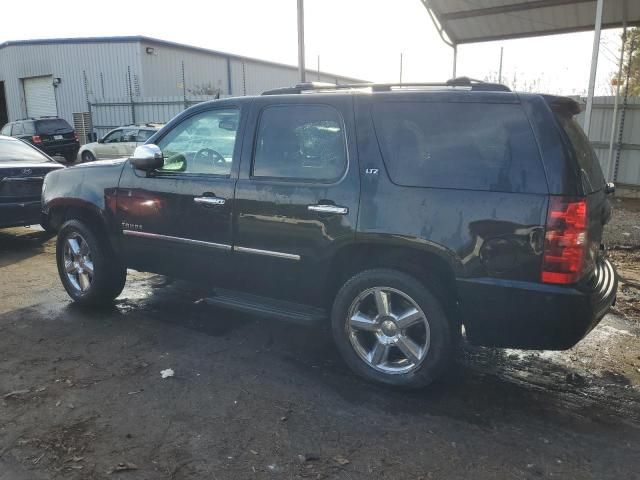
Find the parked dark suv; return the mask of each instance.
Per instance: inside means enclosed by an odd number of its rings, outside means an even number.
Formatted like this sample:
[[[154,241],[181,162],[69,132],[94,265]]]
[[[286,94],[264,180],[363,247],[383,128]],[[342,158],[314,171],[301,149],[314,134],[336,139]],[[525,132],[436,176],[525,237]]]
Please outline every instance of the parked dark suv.
[[[506,87],[460,79],[438,85],[301,86],[268,92],[264,96],[226,99],[200,104],[183,112],[136,150],[132,159],[91,163],[52,173],[45,180],[44,211],[50,226],[58,230],[57,259],[62,284],[76,303],[95,304],[113,300],[123,289],[127,267],[195,280],[212,287],[209,304],[307,324],[329,321],[338,347],[348,365],[362,376],[392,385],[415,387],[427,385],[443,371],[464,328],[469,342],[483,345],[537,349],[565,349],[574,345],[596,325],[616,299],[617,278],[601,244],[603,227],[610,217],[609,191],[593,150],[574,118],[580,107],[570,98],[512,93]]]
[[[80,146],[77,134],[66,120],[56,117],[40,117],[11,122],[5,125],[1,130],[1,134],[18,138],[33,145],[45,153],[50,156],[60,155],[69,163],[74,162]]]

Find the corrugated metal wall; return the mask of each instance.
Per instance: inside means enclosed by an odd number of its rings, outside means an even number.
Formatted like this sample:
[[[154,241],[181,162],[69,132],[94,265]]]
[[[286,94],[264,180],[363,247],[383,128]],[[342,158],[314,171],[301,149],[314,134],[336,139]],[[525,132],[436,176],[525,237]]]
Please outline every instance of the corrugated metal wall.
[[[0,49],[0,79],[5,81],[9,121],[26,117],[26,111],[22,78],[49,75],[60,78],[62,82],[55,89],[58,115],[73,123],[73,113],[87,111],[87,106],[83,74],[86,70],[89,93],[93,96],[119,97],[127,94],[127,68],[130,64],[138,75],[137,43],[107,43],[24,45],[15,45]]]
[[[640,97],[629,97],[626,109],[619,161],[616,178],[607,175],[615,169],[608,163],[609,153],[609,146],[614,107],[615,97],[609,96],[607,97],[595,97],[594,101],[590,131],[590,140],[594,146],[602,168],[609,180],[621,184],[640,187]],[[614,147],[612,163],[615,162],[618,143],[618,130],[616,129],[614,139]],[[618,109],[618,126],[621,116],[622,104],[622,98]],[[581,125],[583,122],[583,113],[578,116]]]
[[[10,45],[0,49],[0,80],[5,80],[9,120],[24,118],[26,113],[22,78],[49,75],[62,80],[55,90],[58,115],[73,123],[73,113],[88,112],[87,97],[90,103],[129,103],[132,97],[135,102],[171,102],[186,95],[191,101],[218,90],[224,96],[257,95],[268,89],[295,85],[298,81],[297,69],[291,66],[281,65],[219,53],[146,40],[129,40],[120,42],[112,40],[74,43],[68,41],[21,45]],[[182,110],[179,103],[168,105],[136,105],[136,122],[151,121],[165,122]],[[94,118],[94,125],[114,126],[129,123],[133,116],[128,107],[105,105],[91,112],[100,118]],[[357,80],[322,73],[320,80],[327,82],[352,83]],[[317,72],[307,71],[308,81],[317,80]]]

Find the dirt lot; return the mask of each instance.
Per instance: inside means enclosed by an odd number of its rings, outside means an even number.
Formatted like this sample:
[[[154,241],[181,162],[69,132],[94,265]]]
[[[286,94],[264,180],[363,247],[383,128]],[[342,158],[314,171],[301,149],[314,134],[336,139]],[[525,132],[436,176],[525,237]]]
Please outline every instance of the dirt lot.
[[[621,479],[640,478],[640,316],[638,312],[639,250],[619,249],[611,252],[627,282],[616,311],[574,349],[564,352],[532,352],[464,347],[459,360],[443,381],[423,392],[403,393],[368,384],[348,372],[324,332],[240,316],[196,303],[203,293],[188,284],[131,271],[127,287],[114,308],[96,313],[73,307],[58,282],[53,256],[54,242],[26,229],[0,231],[0,479],[147,479],[374,478],[447,479],[522,478]],[[637,205],[618,204],[615,231],[640,223]],[[635,237],[620,235],[617,245],[632,245]],[[174,378],[161,379],[161,370],[174,369]]]

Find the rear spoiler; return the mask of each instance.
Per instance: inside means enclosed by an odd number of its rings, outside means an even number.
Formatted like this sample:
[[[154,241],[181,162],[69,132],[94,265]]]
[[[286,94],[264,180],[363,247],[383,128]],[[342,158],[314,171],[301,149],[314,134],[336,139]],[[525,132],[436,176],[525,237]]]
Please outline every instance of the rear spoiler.
[[[562,96],[546,95],[542,95],[542,96],[553,111],[557,114],[571,118],[573,116],[579,114],[582,110],[581,104],[575,100],[569,97]]]

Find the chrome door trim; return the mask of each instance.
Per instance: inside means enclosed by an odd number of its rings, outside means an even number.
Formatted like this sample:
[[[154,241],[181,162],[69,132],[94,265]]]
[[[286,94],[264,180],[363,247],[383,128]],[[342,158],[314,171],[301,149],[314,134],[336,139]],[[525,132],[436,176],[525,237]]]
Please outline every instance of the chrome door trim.
[[[223,205],[227,202],[224,198],[216,197],[194,197],[194,202],[199,204],[212,205],[219,205],[217,206]]]
[[[322,204],[315,205],[308,205],[308,210],[321,213],[330,213],[344,215],[348,214],[348,208],[334,205]]]
[[[243,247],[238,246],[234,246],[233,249],[238,252],[262,255],[293,260],[299,261],[301,257],[299,255],[280,252]]]
[[[138,237],[169,241],[179,243],[206,247],[230,251],[233,246],[226,244],[222,244],[178,237],[139,231],[129,230],[123,230],[123,235]]]

